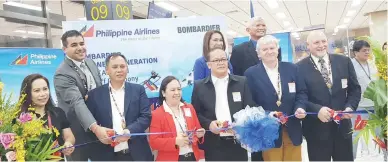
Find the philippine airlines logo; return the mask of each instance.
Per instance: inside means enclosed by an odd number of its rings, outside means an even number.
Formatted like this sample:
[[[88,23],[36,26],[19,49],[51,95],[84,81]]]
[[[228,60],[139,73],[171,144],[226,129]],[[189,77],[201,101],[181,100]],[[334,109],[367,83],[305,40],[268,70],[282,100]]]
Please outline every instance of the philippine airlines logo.
[[[84,36],[82,37],[93,37],[94,35],[94,24],[92,27],[88,28],[86,24],[79,32]]]
[[[10,64],[13,65],[27,65],[28,59],[28,55],[26,55],[22,57],[22,55],[20,55]]]

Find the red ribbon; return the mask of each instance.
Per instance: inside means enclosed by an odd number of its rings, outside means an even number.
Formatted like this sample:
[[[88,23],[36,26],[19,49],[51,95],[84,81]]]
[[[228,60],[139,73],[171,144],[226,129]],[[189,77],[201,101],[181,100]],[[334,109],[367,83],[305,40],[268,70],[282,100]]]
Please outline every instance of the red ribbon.
[[[274,115],[278,118],[280,123],[283,124],[285,124],[288,120],[288,116],[285,115],[281,112],[275,112],[275,114]]]

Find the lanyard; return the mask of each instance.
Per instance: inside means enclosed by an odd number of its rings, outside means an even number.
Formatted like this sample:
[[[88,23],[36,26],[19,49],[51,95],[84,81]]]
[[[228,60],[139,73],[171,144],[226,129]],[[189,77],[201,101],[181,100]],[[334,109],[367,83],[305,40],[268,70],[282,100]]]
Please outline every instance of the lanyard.
[[[126,128],[126,124],[125,119],[123,115],[124,114],[120,112],[122,111],[120,111],[116,101],[112,92],[111,87],[109,87],[109,90],[111,95],[117,111],[118,111],[119,114],[121,118],[122,123],[122,127],[123,129]]]
[[[47,116],[48,114],[48,126],[50,130],[53,126],[52,125],[51,116],[48,112]]]
[[[371,80],[371,76],[370,76],[370,69],[369,69],[369,65],[368,62],[366,62],[367,68],[368,68],[368,73],[366,71],[362,65],[357,59],[355,59],[358,63],[360,66],[362,68],[365,74],[367,75],[368,78],[369,78],[369,80]],[[368,74],[369,73],[369,74]]]
[[[183,133],[186,131],[183,129],[183,125],[182,127],[180,120],[179,122],[179,119],[181,116],[181,108],[179,108],[178,112],[179,110],[179,118],[176,116],[175,117],[174,111],[173,113],[171,107],[170,109],[171,111],[175,120],[177,121],[180,128]],[[187,130],[187,125],[184,119],[185,124],[184,122],[184,128]]]

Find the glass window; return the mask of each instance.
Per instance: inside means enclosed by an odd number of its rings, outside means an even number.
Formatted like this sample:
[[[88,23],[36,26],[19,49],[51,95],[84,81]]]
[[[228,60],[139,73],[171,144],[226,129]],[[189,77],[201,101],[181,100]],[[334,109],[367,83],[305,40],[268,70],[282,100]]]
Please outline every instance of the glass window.
[[[0,47],[47,47],[47,39],[45,39],[44,28],[43,24],[31,25],[24,23],[18,23],[6,21],[8,20],[4,18],[0,18],[0,29],[2,29],[2,32],[0,34]]]
[[[1,0],[1,6],[4,11],[9,11],[24,14],[35,16],[43,16],[42,8],[41,5],[41,1],[34,1],[30,0],[24,1],[26,0],[21,0],[9,1]]]
[[[61,39],[62,33],[62,29],[52,28],[51,27],[51,32],[52,38],[51,36],[52,40],[53,48],[62,48]]]

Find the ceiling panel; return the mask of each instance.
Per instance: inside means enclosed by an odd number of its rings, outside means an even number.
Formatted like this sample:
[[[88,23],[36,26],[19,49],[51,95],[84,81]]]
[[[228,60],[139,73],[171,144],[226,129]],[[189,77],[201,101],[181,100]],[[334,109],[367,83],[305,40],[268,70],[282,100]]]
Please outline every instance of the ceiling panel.
[[[267,27],[267,31],[268,33],[272,33],[274,31],[284,30],[282,26],[274,19],[274,16],[270,15],[271,14],[267,11],[268,7],[265,2],[260,2],[256,4],[253,4],[254,8],[254,13],[256,17],[261,17],[265,20]]]
[[[327,0],[322,0],[320,1],[306,1],[307,3],[308,10],[310,17],[310,25],[314,25],[325,24],[326,15],[327,5]]]
[[[187,17],[198,16],[196,14],[191,11],[190,11],[186,9],[182,9],[184,10],[180,10],[176,12],[174,12],[174,15],[180,17]]]
[[[346,14],[346,12],[344,10],[348,3],[347,1],[329,1],[327,9],[327,16],[325,24],[325,31],[328,32],[332,32],[337,25],[338,27],[338,25],[342,19],[341,20],[342,14]]]
[[[356,28],[364,27],[366,26],[362,26],[367,18],[368,17],[364,15],[367,13],[372,12],[377,10],[381,7],[380,6],[384,4],[385,3],[381,1],[369,0],[362,5],[361,10],[357,11],[357,14],[356,14],[354,19],[353,20],[350,24],[349,28],[353,29]]]
[[[240,9],[236,8],[238,9],[236,9],[235,5],[232,3],[228,1],[217,2],[211,1],[204,1],[202,2],[221,12],[225,14],[225,13],[232,12]]]
[[[148,2],[142,1],[131,1],[132,5],[133,8],[140,7],[147,5],[148,5]]]
[[[293,27],[296,28],[302,28],[306,26],[309,26],[310,24],[307,8],[306,3],[303,1],[283,1],[283,3],[286,9],[284,12],[287,17],[291,19],[290,21],[294,21],[295,26]]]

